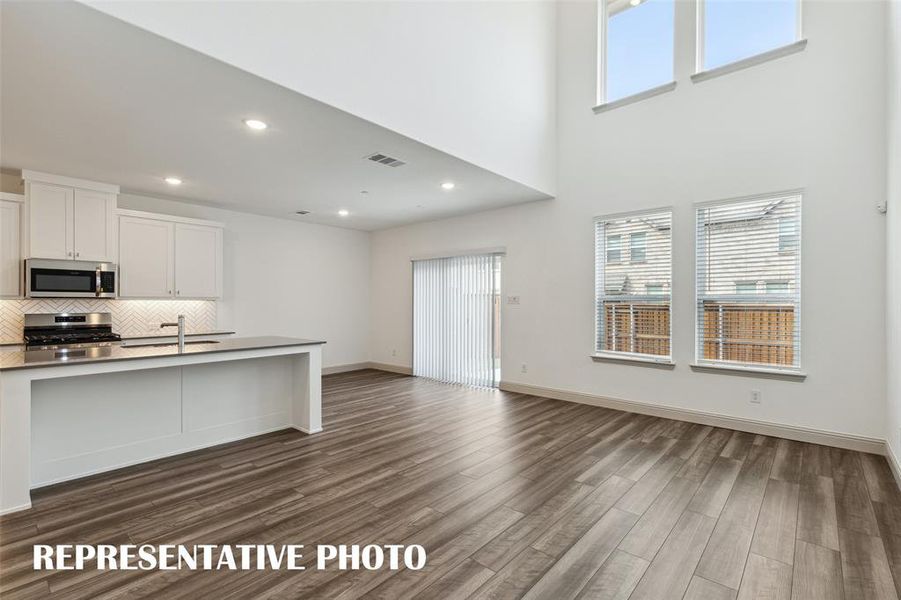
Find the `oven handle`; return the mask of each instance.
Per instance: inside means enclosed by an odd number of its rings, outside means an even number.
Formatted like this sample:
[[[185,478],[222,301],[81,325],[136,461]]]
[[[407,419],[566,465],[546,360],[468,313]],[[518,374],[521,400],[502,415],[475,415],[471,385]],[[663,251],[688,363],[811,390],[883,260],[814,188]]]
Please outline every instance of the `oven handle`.
[[[98,297],[101,295],[102,290],[102,286],[101,269],[98,265],[95,272],[95,296]]]

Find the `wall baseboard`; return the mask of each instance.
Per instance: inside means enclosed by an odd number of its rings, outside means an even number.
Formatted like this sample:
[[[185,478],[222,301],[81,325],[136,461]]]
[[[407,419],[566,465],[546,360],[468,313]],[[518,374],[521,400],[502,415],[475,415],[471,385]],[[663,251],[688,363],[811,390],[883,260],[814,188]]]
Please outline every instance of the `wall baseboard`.
[[[894,453],[888,442],[885,442],[885,455],[894,476],[897,485],[901,490],[901,461]]]
[[[329,375],[354,371],[363,370],[369,368],[372,363],[366,362],[362,362],[358,363],[352,363],[327,367],[323,367],[321,371],[323,375]]]
[[[412,367],[400,365],[395,365],[387,363],[373,362],[369,362],[367,368],[368,368],[406,375],[412,375]]]
[[[728,416],[720,414],[626,400],[572,391],[502,381],[499,386],[501,390],[602,407],[665,418],[684,421],[817,444],[882,455],[886,454],[886,440],[842,433]]]
[[[394,373],[408,375],[412,375],[412,367],[376,362],[362,362],[326,367],[322,369],[322,375],[330,375],[369,369],[379,370]]]

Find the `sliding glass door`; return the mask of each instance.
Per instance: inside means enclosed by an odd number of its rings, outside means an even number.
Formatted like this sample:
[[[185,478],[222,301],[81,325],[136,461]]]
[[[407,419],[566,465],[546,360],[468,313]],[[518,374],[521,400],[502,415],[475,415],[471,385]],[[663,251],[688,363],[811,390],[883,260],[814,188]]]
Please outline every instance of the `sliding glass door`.
[[[496,388],[500,379],[499,345],[500,297],[500,254],[484,254],[413,261],[414,319],[413,327],[414,339],[413,375],[449,382]]]

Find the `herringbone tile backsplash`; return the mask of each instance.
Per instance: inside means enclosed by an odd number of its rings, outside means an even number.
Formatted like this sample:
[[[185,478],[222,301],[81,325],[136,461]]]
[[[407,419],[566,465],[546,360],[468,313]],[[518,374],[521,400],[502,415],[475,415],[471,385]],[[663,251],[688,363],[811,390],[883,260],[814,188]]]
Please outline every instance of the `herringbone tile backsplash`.
[[[174,322],[179,314],[185,314],[188,331],[208,331],[215,330],[217,325],[216,301],[192,300],[107,300],[68,298],[58,299],[22,299],[0,300],[0,343],[9,342],[21,342],[22,336],[24,313],[86,312],[110,312],[113,320],[113,331],[125,337],[141,336],[151,332],[158,332],[160,322]]]

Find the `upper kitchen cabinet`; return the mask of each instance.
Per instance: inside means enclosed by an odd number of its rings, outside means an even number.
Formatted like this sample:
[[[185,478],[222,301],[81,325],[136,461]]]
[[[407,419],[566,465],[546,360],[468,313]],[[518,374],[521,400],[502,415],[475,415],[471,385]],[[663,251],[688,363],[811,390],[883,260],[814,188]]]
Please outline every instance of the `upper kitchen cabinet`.
[[[174,223],[161,220],[127,216],[119,216],[119,296],[134,298],[168,298],[174,296]]]
[[[127,210],[119,210],[119,298],[132,298],[217,299],[222,295],[222,279],[223,229],[221,223]]]
[[[221,296],[222,228],[203,225],[175,223],[175,268],[176,296],[180,298],[217,298]]]
[[[7,193],[0,193],[0,297],[16,297],[21,295],[22,267],[20,240],[21,209],[25,196]]]
[[[115,262],[116,221],[114,217],[119,186],[25,170],[22,174],[26,184],[26,238],[24,246],[26,258],[62,259],[107,262]]]

